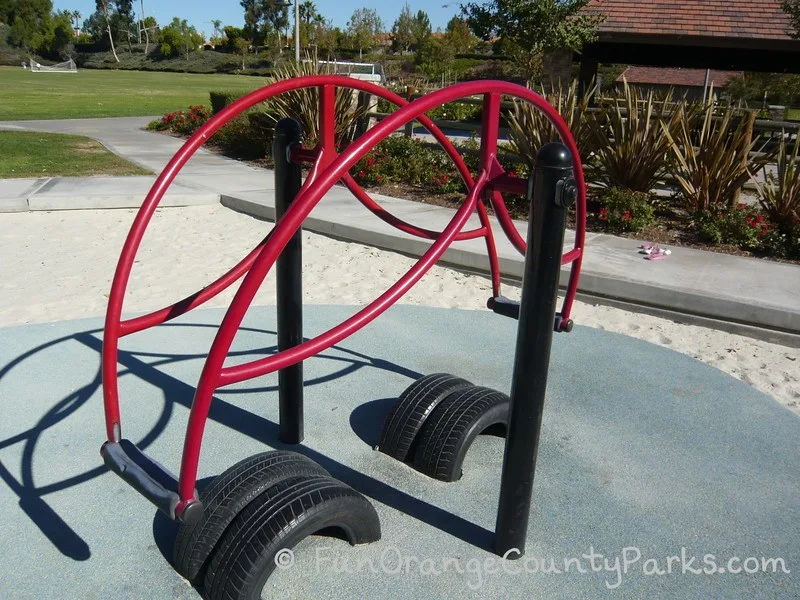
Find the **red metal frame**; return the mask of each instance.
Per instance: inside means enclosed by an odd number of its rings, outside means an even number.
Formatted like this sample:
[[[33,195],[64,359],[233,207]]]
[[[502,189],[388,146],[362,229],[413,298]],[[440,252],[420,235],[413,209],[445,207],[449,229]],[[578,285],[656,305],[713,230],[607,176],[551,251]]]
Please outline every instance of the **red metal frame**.
[[[102,371],[107,437],[111,441],[122,439],[116,369],[120,337],[166,322],[205,302],[245,276],[221,323],[202,370],[189,417],[179,480],[179,515],[193,499],[202,439],[214,391],[218,388],[277,371],[323,351],[367,325],[398,300],[434,265],[454,241],[485,237],[495,297],[500,293],[500,271],[491,225],[482,198],[489,201],[508,240],[524,255],[527,244],[517,231],[504,204],[502,192],[524,193],[528,182],[507,175],[496,158],[501,96],[511,96],[530,102],[551,121],[574,158],[574,172],[578,187],[577,220],[575,247],[563,256],[562,264],[573,264],[561,313],[565,324],[569,317],[577,288],[585,241],[586,189],[578,148],[565,122],[553,107],[535,93],[511,83],[495,81],[467,82],[440,90],[411,102],[381,87],[343,76],[317,75],[279,82],[248,94],[213,117],[188,140],[162,171],[142,204],[124,244],[112,284],[105,324]],[[124,296],[136,253],[148,224],[167,189],[190,157],[223,125],[252,106],[279,94],[310,87],[320,88],[320,139],[317,148],[297,150],[293,159],[313,162],[311,172],[295,201],[262,242],[226,274],[198,292],[166,308],[124,322],[121,317]],[[383,220],[404,232],[434,241],[417,263],[380,297],[348,319],[319,336],[278,354],[241,365],[224,367],[229,349],[253,298],[285,246],[323,196],[341,179],[363,205]],[[348,170],[381,141],[414,119],[420,121],[435,137],[455,163],[468,190],[467,199],[442,232],[431,231],[403,221],[382,208],[350,177]],[[454,145],[424,113],[442,104],[477,94],[485,96],[479,174],[474,180]],[[338,154],[335,146],[334,107],[337,86],[377,95],[401,107]],[[481,226],[471,231],[462,231],[470,216],[477,210]]]

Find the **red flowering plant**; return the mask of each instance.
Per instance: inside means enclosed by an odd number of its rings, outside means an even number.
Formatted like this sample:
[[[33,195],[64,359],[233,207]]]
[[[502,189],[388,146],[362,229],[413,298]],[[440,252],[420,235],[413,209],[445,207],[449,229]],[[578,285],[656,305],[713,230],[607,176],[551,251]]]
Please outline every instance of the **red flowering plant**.
[[[715,244],[725,244],[734,245],[744,249],[752,250],[762,245],[764,238],[771,232],[771,226],[758,207],[741,203],[733,207],[712,209],[698,214],[695,219],[698,232],[703,240]]]
[[[187,111],[181,110],[166,114],[160,119],[152,122],[148,125],[148,129],[159,131],[168,131],[182,135],[190,135],[209,120],[211,113],[207,107],[200,105],[192,105]]]
[[[389,155],[379,147],[369,153],[355,164],[351,172],[356,182],[363,186],[379,186],[391,181],[386,172],[389,161]]]
[[[649,194],[635,192],[621,188],[611,188],[604,191],[599,200],[600,206],[599,210],[594,216],[602,228],[615,233],[639,231],[651,225],[654,221],[654,213]]]

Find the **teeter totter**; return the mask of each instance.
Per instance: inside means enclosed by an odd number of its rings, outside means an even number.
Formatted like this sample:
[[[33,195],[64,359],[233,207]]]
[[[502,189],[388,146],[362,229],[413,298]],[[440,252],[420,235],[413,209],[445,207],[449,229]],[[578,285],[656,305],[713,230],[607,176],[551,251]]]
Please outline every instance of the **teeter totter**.
[[[174,566],[187,580],[204,586],[208,598],[257,598],[275,566],[276,553],[316,533],[337,530],[353,545],[380,540],[380,524],[374,507],[360,492],[337,480],[311,459],[291,451],[267,451],[233,465],[199,494],[196,485],[203,434],[215,389],[278,372],[280,442],[295,445],[303,440],[303,361],[328,349],[370,323],[401,298],[456,241],[484,238],[487,249],[492,286],[489,309],[519,321],[510,396],[442,372],[422,377],[406,388],[390,411],[380,434],[378,450],[440,481],[458,481],[467,450],[479,433],[498,429],[506,435],[494,548],[498,555],[516,559],[524,553],[553,333],[572,330],[570,314],[577,289],[584,248],[586,213],[586,189],[577,146],[565,122],[553,107],[532,91],[507,82],[485,81],[457,84],[410,102],[383,88],[343,76],[321,75],[282,81],[252,92],[215,115],[184,144],[158,177],[137,214],[121,252],[111,290],[105,324],[102,361],[106,438],[101,450],[105,464],[181,526],[175,543]],[[222,126],[259,102],[311,89],[319,102],[319,138],[314,148],[303,147],[303,133],[298,122],[285,118],[276,125],[273,147],[277,221],[268,235],[229,272],[194,294],[160,310],[130,319],[122,319],[123,300],[136,254],[149,222],[169,186],[192,155]],[[302,331],[301,224],[334,185],[341,181],[369,211],[400,230],[431,241],[431,245],[408,272],[378,298],[338,325],[312,339],[304,340]],[[196,308],[241,279],[241,283],[219,327],[200,374],[190,412],[178,478],[122,435],[118,383],[119,339],[167,322]],[[406,222],[384,210],[351,176],[348,171],[380,142],[416,119],[432,134],[455,163],[467,190],[466,198],[442,232]],[[526,181],[506,173],[497,158],[502,96],[530,102],[552,122],[563,143],[548,144],[539,150],[534,171]],[[255,295],[273,265],[277,280],[278,352],[244,364],[224,365],[234,338]],[[479,169],[473,177],[455,146],[424,113],[442,104],[479,94],[484,98]],[[384,98],[400,108],[337,152],[335,110],[336,94],[354,91]],[[512,302],[501,295],[499,262],[487,205],[491,207],[503,232],[525,260],[521,303]],[[516,230],[502,196],[509,193],[526,196],[531,203],[527,240]],[[563,253],[567,211],[577,200],[575,246]],[[569,265],[569,277],[560,311],[557,296],[561,265]],[[477,212],[480,226],[465,230],[469,218]],[[302,178],[302,165],[310,165],[308,177]]]

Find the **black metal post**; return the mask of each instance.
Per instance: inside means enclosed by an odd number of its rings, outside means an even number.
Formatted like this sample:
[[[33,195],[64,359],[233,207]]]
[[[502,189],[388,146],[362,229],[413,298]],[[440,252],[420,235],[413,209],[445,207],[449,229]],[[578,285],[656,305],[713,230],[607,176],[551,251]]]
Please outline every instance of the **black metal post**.
[[[524,553],[544,404],[556,305],[567,210],[576,196],[575,182],[572,178],[572,157],[563,144],[548,144],[539,150],[534,173],[529,181],[528,197],[532,202],[528,233],[528,248],[525,264],[511,395],[511,403],[495,535],[495,550],[498,555],[517,559]]]
[[[598,80],[598,71],[599,63],[598,59],[594,56],[585,48],[581,58],[579,74],[579,92],[582,95],[589,91],[594,84],[600,83]],[[590,100],[592,106],[596,106],[596,99],[594,94]]]
[[[298,229],[276,262],[277,296],[277,343],[279,352],[298,345],[303,341],[302,324],[302,232]],[[276,221],[288,210],[302,186],[302,174],[300,166],[291,161],[290,152],[293,146],[300,144],[302,132],[301,126],[295,119],[282,119],[276,125],[272,149],[274,162]],[[279,438],[282,443],[297,444],[303,440],[303,366],[301,362],[278,371],[279,399]]]

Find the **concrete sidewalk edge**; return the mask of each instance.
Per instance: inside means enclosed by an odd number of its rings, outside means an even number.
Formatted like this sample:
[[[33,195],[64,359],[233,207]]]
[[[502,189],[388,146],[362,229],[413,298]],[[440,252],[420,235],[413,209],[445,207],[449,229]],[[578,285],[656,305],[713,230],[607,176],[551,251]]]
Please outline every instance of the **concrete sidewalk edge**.
[[[753,326],[787,334],[792,337],[800,335],[800,314],[793,311],[762,305],[758,306],[730,298],[714,296],[707,293],[671,288],[669,294],[664,294],[664,287],[593,272],[585,267],[581,274],[579,291],[583,294],[647,306],[657,309],[742,325],[752,334]],[[380,232],[356,225],[349,225],[316,218],[311,214],[304,223],[304,228],[317,233],[419,257],[430,245],[424,240]],[[449,248],[441,261],[459,268],[483,274],[487,273],[485,254],[479,254],[468,249]],[[271,221],[275,220],[275,210],[273,206],[221,193],[221,203],[232,210]],[[524,265],[524,257],[520,256],[515,259],[500,257],[500,265],[503,276],[516,280],[521,279]],[[568,269],[562,269],[562,281],[566,281]]]

